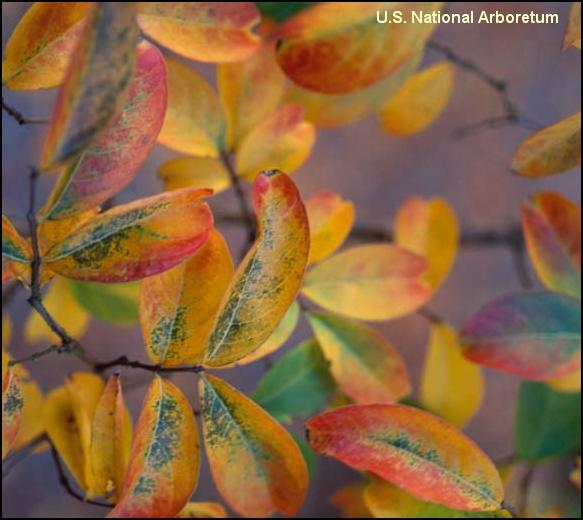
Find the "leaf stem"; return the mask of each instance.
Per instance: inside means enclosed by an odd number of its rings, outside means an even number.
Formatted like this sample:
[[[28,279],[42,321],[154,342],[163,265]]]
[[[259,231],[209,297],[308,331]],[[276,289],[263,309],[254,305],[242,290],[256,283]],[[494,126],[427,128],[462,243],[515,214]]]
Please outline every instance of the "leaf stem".
[[[94,371],[100,373],[110,368],[117,367],[126,367],[140,369],[157,373],[176,373],[180,372],[199,373],[204,372],[205,368],[200,365],[185,365],[169,367],[158,365],[148,364],[128,359],[126,355],[123,355],[110,361],[102,362],[94,364]]]
[[[2,95],[2,110],[5,112],[21,126],[25,125],[34,124],[46,124],[49,122],[43,119],[31,118],[25,116],[15,108],[5,102]]]

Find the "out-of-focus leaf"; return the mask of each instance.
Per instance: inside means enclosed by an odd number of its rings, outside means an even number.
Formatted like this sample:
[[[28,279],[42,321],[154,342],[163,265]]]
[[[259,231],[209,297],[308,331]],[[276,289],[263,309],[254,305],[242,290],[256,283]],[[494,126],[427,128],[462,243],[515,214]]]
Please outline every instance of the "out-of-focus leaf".
[[[316,473],[317,469],[317,457],[315,453],[309,444],[304,438],[292,433],[291,434],[299,449],[303,457],[307,467],[308,471],[309,479],[312,480]]]
[[[8,314],[3,314],[2,319],[2,342],[3,356],[4,356],[4,349],[7,348],[10,343],[12,336],[12,328],[13,330],[12,321]],[[4,357],[3,357],[2,366],[2,379],[4,376]]]
[[[114,374],[109,379],[96,407],[92,423],[92,430],[89,454],[93,474],[92,487],[88,491],[88,496],[108,496],[114,504],[119,497],[129,459],[132,437],[132,427],[131,418],[124,403],[120,378],[119,374]]]
[[[492,461],[481,451],[477,445],[451,425],[423,411],[398,404],[375,404],[371,405],[350,405],[312,418],[307,423],[310,444],[318,452],[333,457],[358,470],[367,470],[394,484],[422,500],[440,503],[449,507],[471,511],[493,511],[499,509],[504,492],[501,480]]]
[[[86,333],[90,320],[90,315],[85,308],[80,305],[71,291],[68,281],[59,277],[50,286],[43,299],[44,306],[51,315],[67,332],[72,338],[79,339]],[[31,343],[38,343],[43,342],[53,344],[60,344],[60,339],[49,327],[40,315],[32,309],[24,325],[24,338]]]
[[[580,50],[581,48],[581,2],[576,2],[572,3],[568,21],[563,40],[562,49],[564,50],[572,46]]]
[[[312,196],[306,203],[310,228],[311,244],[309,262],[318,262],[334,253],[345,241],[354,223],[355,211],[352,203],[344,200],[338,195],[331,191],[321,191]]]
[[[200,199],[211,194],[210,190],[183,189],[165,193],[116,207],[98,216],[79,228],[47,252],[44,259],[49,268],[66,277],[79,280],[106,282],[127,282],[156,274],[174,266],[200,248],[207,240],[213,221],[209,206]]]
[[[334,388],[334,382],[330,375],[327,363],[316,340],[309,340],[299,345],[288,352],[266,373],[251,396],[257,403],[274,417],[283,422],[291,422],[294,416],[308,416],[320,410],[325,404]]]
[[[255,2],[256,5],[261,14],[274,20],[275,22],[280,23],[284,21],[298,12],[311,6],[315,3],[313,2]]]
[[[303,278],[309,250],[309,229],[306,212],[297,188],[288,176],[278,171],[260,173],[253,185],[253,203],[258,217],[258,235],[256,241],[239,266],[223,298],[205,353],[204,364],[214,367],[227,365],[242,359],[262,345],[274,331],[295,299]]]
[[[81,307],[82,307],[94,317],[112,324],[128,326],[136,324],[138,319],[139,283],[135,282],[112,284],[106,284],[91,282],[81,282],[69,280],[68,285],[71,292]]]
[[[511,166],[512,170],[521,175],[533,178],[545,177],[564,172],[581,164],[581,116],[580,112],[535,133],[522,142],[515,152]]]
[[[54,169],[59,166],[67,165],[78,157],[101,133],[119,113],[125,99],[135,67],[135,57],[139,34],[136,19],[135,5],[130,2],[99,2],[94,4],[88,16],[72,57],[65,80],[59,92],[49,129],[45,139],[42,155],[42,164],[44,169]]]
[[[581,437],[581,395],[564,393],[555,391],[543,383],[525,381],[521,384],[518,396],[515,429],[515,447],[518,458],[534,461],[550,457],[569,453],[576,449],[580,443]]]
[[[220,96],[227,116],[228,126],[226,144],[229,149],[234,149],[245,135],[276,109],[284,90],[285,77],[275,60],[274,39],[267,39],[262,42],[262,47],[246,60],[233,63],[220,64],[217,69],[217,80]],[[265,27],[265,33],[270,27]]]
[[[299,13],[285,22],[279,30],[281,39],[277,49],[277,59],[287,76],[295,83],[307,89],[330,94],[347,93],[371,85],[393,72],[420,49],[433,29],[433,24],[411,21],[411,12],[428,13],[440,8],[440,3],[408,3],[403,5],[387,2],[364,2],[352,3],[330,2],[318,4]],[[386,13],[389,21],[395,15],[398,10],[409,23],[379,23],[377,17],[383,19]]]
[[[63,81],[71,57],[84,26],[83,21],[91,7],[91,2],[35,2],[23,16],[14,30],[4,50],[5,59],[2,65],[2,83],[14,90],[32,90],[57,86]]]
[[[371,518],[372,515],[365,502],[363,496],[366,485],[364,481],[357,481],[342,488],[333,493],[331,497],[331,503],[340,510],[342,518]]]
[[[547,381],[547,384],[552,388],[557,391],[570,393],[581,392],[581,369],[578,370],[569,375]]]
[[[420,132],[428,128],[441,114],[447,105],[451,97],[454,83],[454,72],[453,65],[448,62],[440,62],[411,76],[400,88],[381,108],[380,115],[382,128],[388,133],[400,136],[405,136]]]
[[[297,105],[285,105],[278,109],[250,131],[241,141],[236,158],[235,168],[238,173],[248,181],[254,180],[258,173],[265,170],[280,170],[290,174],[301,166],[309,156],[315,140],[315,130],[312,124],[304,120],[303,109]]]
[[[227,513],[222,505],[217,503],[205,502],[189,502],[175,518],[227,518]]]
[[[299,306],[296,301],[294,301],[275,330],[261,346],[250,354],[237,362],[238,365],[246,365],[272,354],[285,344],[296,328],[299,318],[300,311]]]
[[[207,241],[194,255],[170,270],[142,281],[140,296],[140,320],[147,353],[155,364],[172,365],[201,362],[207,338],[211,332],[216,313],[233,274],[233,265],[228,246],[223,237],[217,230],[213,230]]]
[[[253,31],[260,21],[259,13],[252,2],[140,2],[138,19],[141,29],[150,37],[174,52],[190,59],[206,62],[227,62],[243,60],[255,51],[260,43],[258,36]]]
[[[427,265],[424,259],[413,253],[398,246],[381,244],[354,247],[336,254],[312,268],[306,277],[302,290],[307,297],[325,309],[359,319],[370,320],[387,320],[408,314],[424,304],[430,297],[432,292],[427,282]]]
[[[206,188],[212,189],[215,194],[219,193],[229,188],[231,182],[227,171],[224,165],[219,159],[206,157],[182,157],[165,162],[160,168],[159,175],[163,182],[166,191],[189,187],[201,189]]]
[[[454,210],[444,199],[438,197],[427,200],[417,197],[411,197],[401,205],[397,213],[395,225],[395,240],[397,244],[418,254],[426,260],[428,267],[427,277],[433,288],[437,288],[449,274],[458,251],[459,243],[459,227],[457,218]]]
[[[575,460],[575,467],[571,471],[569,475],[569,479],[574,486],[581,491],[581,456],[577,456]]]
[[[201,408],[206,449],[213,478],[218,489],[231,508],[241,515],[251,517],[265,517],[277,511],[287,515],[295,515],[302,504],[308,484],[308,471],[302,455],[291,435],[254,402],[218,378],[208,375],[200,379]]]
[[[10,368],[3,377],[2,382],[2,460],[13,446],[18,434],[22,417],[24,402],[20,381]]]
[[[392,402],[406,396],[411,390],[409,378],[406,367],[397,350],[382,336],[377,331],[350,319],[326,313],[311,313],[307,317],[325,357],[330,362],[330,370],[341,391],[355,402],[364,404],[373,403]]]
[[[481,404],[484,393],[484,383],[480,367],[464,357],[457,334],[450,326],[444,323],[432,324],[428,348],[423,369],[420,390],[420,400],[425,407],[450,422],[460,427],[464,426],[477,412]]]
[[[200,457],[198,431],[190,403],[178,388],[171,382],[156,375],[142,404],[142,410],[137,424],[125,481],[118,503],[108,516],[119,518],[172,518],[179,514],[186,505],[198,482]]]
[[[225,116],[218,95],[203,77],[193,69],[174,59],[166,58],[168,78],[168,105],[163,125],[158,138],[158,142],[173,150],[195,156],[201,156],[218,157],[220,149],[222,148],[226,130]]]
[[[345,94],[324,94],[306,89],[294,84],[289,86],[284,96],[284,102],[300,105],[304,110],[306,119],[318,127],[337,127],[352,124],[374,111],[395,92],[417,67],[422,56],[422,52],[417,52],[386,78],[370,86]]]
[[[511,514],[505,510],[475,512],[452,509],[443,505],[419,500],[405,491],[390,483],[375,477],[366,487],[364,494],[364,501],[375,518],[512,518]]]
[[[579,301],[557,293],[537,291],[504,296],[495,300],[481,309],[467,322],[461,333],[461,342],[465,356],[474,362],[528,379],[537,380],[547,380],[567,375],[578,370],[581,363],[581,306]]]
[[[162,54],[156,47],[147,42],[141,42],[137,51],[136,73],[131,81],[127,98],[120,114],[107,127],[76,163],[67,167],[61,175],[42,212],[44,218],[61,219],[98,206],[118,193],[129,184],[144,161],[155,143],[163,122],[167,103],[166,69]]]
[[[12,261],[23,263],[29,263],[32,258],[32,253],[29,244],[20,235],[6,216],[2,214],[2,258]]]
[[[566,198],[556,193],[550,192],[544,192],[534,196],[522,206],[522,224],[529,255],[538,276],[546,287],[551,290],[561,292],[580,299],[581,295],[581,214],[580,207]]]

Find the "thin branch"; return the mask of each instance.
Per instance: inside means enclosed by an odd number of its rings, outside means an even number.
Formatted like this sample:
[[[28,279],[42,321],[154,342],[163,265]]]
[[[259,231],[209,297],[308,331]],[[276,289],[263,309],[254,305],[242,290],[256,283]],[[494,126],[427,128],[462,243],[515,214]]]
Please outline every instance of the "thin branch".
[[[101,373],[110,368],[117,367],[124,367],[140,369],[157,373],[176,373],[180,372],[199,373],[204,372],[204,368],[200,365],[184,365],[172,367],[168,367],[157,365],[147,364],[137,361],[130,360],[124,355],[123,355],[110,361],[97,363],[94,364],[94,371],[97,373]]]
[[[416,314],[422,317],[432,324],[440,324],[445,322],[444,318],[437,313],[426,307],[422,307],[416,311]]]
[[[5,102],[2,96],[2,110],[4,111],[17,122],[20,126],[31,124],[47,124],[48,120],[34,118],[30,118],[25,116],[15,108]]]

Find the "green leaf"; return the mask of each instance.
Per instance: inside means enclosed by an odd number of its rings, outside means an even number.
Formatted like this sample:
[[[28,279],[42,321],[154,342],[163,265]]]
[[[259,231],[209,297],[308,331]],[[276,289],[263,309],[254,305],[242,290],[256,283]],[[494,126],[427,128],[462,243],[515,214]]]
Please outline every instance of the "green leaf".
[[[297,13],[313,5],[316,2],[256,2],[255,4],[263,16],[271,18],[278,23],[281,23]]]
[[[139,283],[135,282],[110,284],[86,282],[81,282],[69,280],[69,286],[72,293],[79,304],[95,317],[109,323],[128,326],[136,324],[138,320]]]
[[[262,378],[252,396],[255,401],[276,418],[283,422],[291,422],[293,415],[309,415],[320,409],[325,403],[334,387],[334,382],[328,370],[327,363],[316,341],[310,340],[302,343],[284,355]]]
[[[307,466],[310,479],[311,480],[313,479],[317,470],[317,458],[315,453],[312,449],[308,442],[301,437],[293,433],[292,432],[292,436],[303,456]]]
[[[554,391],[544,383],[523,382],[518,395],[518,404],[515,431],[516,452],[520,459],[537,460],[561,455],[571,452],[580,444],[581,430],[581,395]]]

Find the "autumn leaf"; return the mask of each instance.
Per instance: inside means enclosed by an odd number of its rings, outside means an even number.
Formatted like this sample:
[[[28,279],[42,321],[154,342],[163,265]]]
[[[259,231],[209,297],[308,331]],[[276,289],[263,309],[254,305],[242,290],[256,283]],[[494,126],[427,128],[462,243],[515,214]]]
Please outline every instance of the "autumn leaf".
[[[2,66],[2,83],[14,90],[31,90],[55,87],[64,80],[68,64],[84,27],[83,21],[90,10],[91,2],[35,2],[22,17],[13,32],[4,50],[5,59]]]
[[[539,278],[548,289],[566,294],[581,299],[581,214],[580,207],[566,198],[556,193],[550,192],[544,192],[534,196],[522,205],[522,222],[528,253]]]
[[[189,187],[200,189],[207,188],[212,189],[215,195],[230,188],[231,182],[229,174],[221,160],[210,157],[182,157],[168,161],[160,167],[159,174],[166,191]]]
[[[147,278],[142,282],[140,294],[140,317],[142,332],[150,359],[156,364],[171,365],[201,362],[207,337],[211,333],[217,311],[233,274],[233,262],[227,245],[222,235],[213,229],[207,241],[194,255],[175,267],[158,275]]]
[[[400,6],[387,2],[365,2],[351,3],[329,2],[318,4],[301,12],[284,22],[279,31],[280,39],[277,49],[277,60],[287,76],[295,83],[306,89],[329,94],[347,93],[371,85],[397,70],[399,66],[413,56],[423,45],[433,28],[432,24],[417,23],[401,24],[385,24],[377,22],[377,12],[388,12],[389,19],[398,6],[404,19],[409,18],[412,11],[423,12],[432,12],[439,9],[440,3],[410,3]]]
[[[400,206],[395,220],[395,241],[397,245],[416,253],[426,260],[428,267],[427,277],[434,290],[443,282],[451,270],[459,248],[459,227],[457,217],[452,207],[443,199],[438,197],[426,200],[419,197],[411,197]]]
[[[155,143],[163,122],[167,104],[166,70],[163,57],[159,50],[148,42],[141,42],[137,50],[136,73],[130,83],[128,95],[120,113],[103,131],[77,162],[65,168],[41,213],[44,218],[61,219],[98,206],[118,193],[130,183]]]
[[[484,383],[480,367],[464,357],[457,333],[448,325],[444,323],[438,323],[431,326],[430,338],[423,368],[420,390],[420,400],[425,407],[458,427],[464,426],[475,414],[481,405],[484,393]]]
[[[126,282],[157,274],[177,264],[185,258],[191,255],[205,243],[213,223],[209,207],[200,199],[211,194],[210,190],[185,189],[165,193],[118,206],[101,214],[76,230],[47,252],[43,260],[50,269],[69,278],[88,281],[111,282]]]
[[[176,514],[176,518],[227,518],[227,514],[222,505],[210,502],[189,502],[177,516]]]
[[[569,14],[568,21],[563,40],[562,49],[564,50],[572,46],[580,50],[581,48],[581,2],[573,2]]]
[[[411,389],[407,369],[398,351],[382,336],[377,331],[350,319],[326,313],[310,312],[307,317],[326,358],[330,364],[330,370],[341,391],[355,402],[364,404],[396,401],[408,395]]]
[[[73,161],[85,148],[94,143],[97,137],[119,113],[126,96],[135,67],[135,50],[138,42],[139,32],[135,19],[136,15],[135,6],[131,3],[102,2],[94,4],[90,11],[70,62],[65,80],[59,91],[51,122],[44,144],[41,161],[44,169],[53,169]]]
[[[124,403],[120,378],[119,374],[115,374],[110,377],[96,406],[93,419],[89,454],[92,470],[92,487],[87,494],[95,496],[107,496],[114,504],[119,497],[129,459],[132,437],[132,427],[131,418]]]
[[[310,443],[317,452],[336,458],[355,469],[370,471],[422,500],[439,503],[452,508],[474,511],[491,511],[499,509],[503,496],[503,487],[494,465],[476,444],[448,423],[418,409],[396,404],[348,405],[310,419],[307,423]]]
[[[249,2],[140,2],[138,19],[141,29],[151,38],[176,53],[190,59],[206,62],[229,62],[243,60],[257,50],[260,42],[253,30],[259,23],[259,14],[254,4]]]
[[[410,313],[425,303],[430,297],[432,292],[426,281],[427,271],[427,264],[421,257],[398,246],[382,244],[357,246],[336,254],[312,268],[306,276],[302,291],[310,299],[325,309],[354,318],[368,320],[388,320]]]
[[[309,156],[315,141],[315,130],[312,124],[304,120],[303,109],[296,105],[286,105],[281,107],[252,129],[241,141],[236,157],[235,168],[239,175],[249,181],[253,181],[259,172],[266,170],[280,170],[290,174],[299,169]]]
[[[532,135],[522,142],[514,154],[511,166],[512,170],[521,175],[532,178],[540,178],[562,173],[580,165],[581,159],[581,116],[579,112]]]
[[[174,59],[166,58],[168,77],[168,104],[163,126],[158,137],[158,142],[173,150],[191,155],[198,156],[218,157],[220,149],[222,148],[226,130],[226,124],[222,106],[218,95],[203,77],[193,69]]]
[[[560,392],[572,393],[576,393],[581,391],[581,369],[568,375],[553,379],[548,380],[547,384],[553,389]]]
[[[381,127],[388,133],[399,136],[408,136],[425,130],[439,117],[447,105],[451,97],[453,89],[454,73],[453,65],[448,62],[439,62],[411,76],[387,102],[380,109]]]
[[[8,369],[2,380],[2,460],[12,447],[17,437],[19,431],[24,403],[22,391],[19,378],[15,375],[11,369]]]
[[[201,408],[205,445],[213,478],[218,489],[231,508],[241,515],[251,517],[264,517],[276,512],[289,515],[296,514],[303,502],[308,482],[308,474],[305,462],[293,438],[281,426],[256,404],[220,379],[206,374],[200,381]]]
[[[2,214],[2,254],[3,262],[5,260],[23,263],[29,263],[32,258],[32,253],[29,244],[20,235],[6,216]]]
[[[318,262],[334,253],[344,242],[348,236],[354,222],[355,214],[354,206],[350,201],[345,201],[337,194],[331,191],[326,190],[317,193],[308,199],[306,206],[310,228],[311,241],[309,263]]]
[[[199,466],[199,444],[197,427],[190,403],[178,388],[171,382],[155,376],[146,395],[137,425],[124,484],[119,501],[107,517],[122,518],[170,518],[176,516],[186,505],[198,482]]]
[[[364,501],[364,491],[366,486],[365,482],[359,481],[347,485],[333,493],[331,497],[331,502],[336,508],[340,510],[342,518],[371,518],[372,516],[370,511]]]
[[[570,374],[580,368],[581,356],[581,333],[580,329],[581,311],[580,302],[557,293],[537,291],[500,297],[481,309],[467,322],[462,331],[460,340],[466,357],[474,362],[528,379],[537,380],[546,380]]]
[[[309,252],[309,231],[306,212],[297,188],[288,176],[278,171],[269,171],[259,175],[253,185],[253,202],[258,220],[258,235],[254,244],[238,267],[221,303],[212,333],[206,347],[204,364],[213,367],[224,366],[242,359],[262,345],[274,331],[295,299],[302,280]]]

